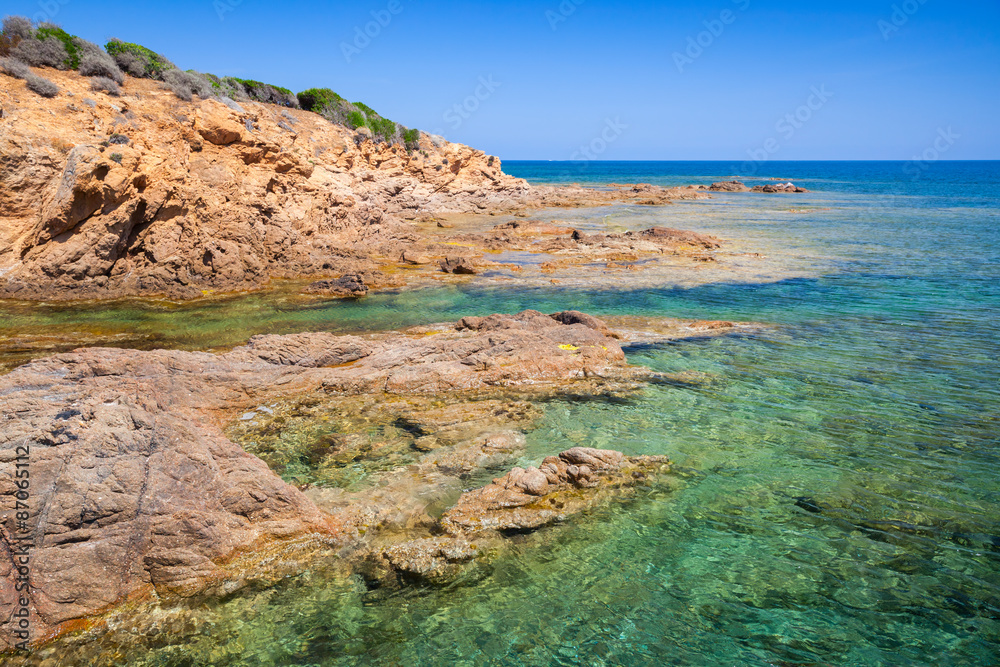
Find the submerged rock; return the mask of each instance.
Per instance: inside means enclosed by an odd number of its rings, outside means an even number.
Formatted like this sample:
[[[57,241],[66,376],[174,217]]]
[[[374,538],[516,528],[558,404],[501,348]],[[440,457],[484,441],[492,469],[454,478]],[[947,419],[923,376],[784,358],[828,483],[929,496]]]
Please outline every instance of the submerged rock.
[[[502,546],[506,536],[535,530],[560,521],[617,495],[630,492],[636,487],[657,482],[657,476],[670,472],[671,462],[665,457],[627,457],[618,451],[578,447],[545,459],[539,467],[515,468],[505,476],[484,487],[463,493],[456,504],[443,515],[436,527],[443,535],[375,548],[367,552],[360,568],[368,579],[391,583],[417,580],[432,583],[447,583],[463,573],[466,567],[477,559],[486,558]]]
[[[3,509],[0,515],[0,600],[7,609],[15,604],[17,573],[11,562],[12,536],[23,533],[32,539],[32,587],[28,593],[35,639],[59,633],[68,624],[98,613],[146,590],[161,596],[194,595],[220,585],[229,591],[254,574],[253,555],[265,549],[272,557],[290,539],[312,534],[332,543],[349,542],[355,525],[352,513],[326,514],[299,490],[283,482],[263,461],[247,453],[223,435],[222,424],[227,420],[253,425],[267,413],[256,409],[279,398],[317,392],[338,396],[474,392],[497,387],[533,389],[597,377],[604,383],[642,381],[650,371],[628,366],[617,341],[599,332],[585,315],[557,319],[531,310],[520,314],[485,317],[477,328],[455,327],[430,335],[390,333],[364,339],[325,333],[256,336],[245,346],[224,354],[89,348],[36,361],[0,377],[0,499]],[[460,473],[523,446],[523,436],[497,427],[531,411],[509,401],[482,404],[495,419],[482,421],[487,433],[464,450],[443,452],[433,464],[441,473]],[[15,513],[17,448],[30,453],[31,496],[28,517],[20,526]],[[460,434],[461,411],[442,408],[417,430],[449,443]],[[0,642],[10,642],[11,619],[0,620]],[[229,564],[237,554],[249,565],[236,570]],[[238,422],[253,410],[260,418]]]
[[[670,461],[665,457],[625,457],[618,451],[578,447],[546,458],[538,468],[515,468],[503,478],[496,479],[488,486],[463,494],[456,506],[445,514],[441,522],[442,528],[451,535],[476,534],[486,531],[520,531],[534,529],[560,520],[592,503],[599,494],[566,494],[569,490],[602,489],[645,483],[655,473],[669,471]]]
[[[362,277],[356,274],[349,274],[337,279],[318,281],[309,285],[304,291],[308,293],[351,298],[360,298],[366,296],[368,292],[368,288],[365,284]]]

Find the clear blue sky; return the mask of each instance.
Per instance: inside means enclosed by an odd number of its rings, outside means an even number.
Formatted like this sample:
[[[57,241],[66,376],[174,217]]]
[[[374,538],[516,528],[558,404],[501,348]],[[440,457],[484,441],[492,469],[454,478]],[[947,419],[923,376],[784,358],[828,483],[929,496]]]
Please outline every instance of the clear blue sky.
[[[1000,159],[1000,2],[951,0],[817,1],[738,0],[642,2],[579,0],[528,2],[464,2],[417,0],[355,0],[351,3],[248,0],[120,2],[97,0],[4,1],[2,13],[35,16],[55,8],[53,20],[71,32],[100,43],[113,36],[145,45],[168,56],[181,67],[262,80],[292,88],[329,87],[407,126],[434,131],[508,159],[570,159],[585,145],[603,150],[592,155],[601,159],[748,159],[748,151],[771,150],[772,159],[912,159],[950,130],[943,159]],[[348,58],[342,51],[373,18],[372,12],[381,13],[385,26],[367,26],[376,36]],[[452,107],[465,104],[464,119]]]

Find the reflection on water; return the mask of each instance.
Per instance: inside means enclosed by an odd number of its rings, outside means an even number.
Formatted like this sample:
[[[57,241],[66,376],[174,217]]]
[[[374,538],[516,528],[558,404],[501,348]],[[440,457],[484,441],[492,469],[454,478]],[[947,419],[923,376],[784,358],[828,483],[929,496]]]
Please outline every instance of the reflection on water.
[[[123,627],[79,650],[90,660],[143,665],[395,665],[428,664],[505,665],[808,665],[993,665],[1000,650],[1000,511],[996,313],[1000,304],[996,189],[980,186],[987,203],[914,195],[898,206],[876,206],[862,194],[821,194],[796,200],[795,207],[833,210],[790,214],[781,198],[716,200],[711,224],[695,225],[695,208],[667,207],[668,223],[739,238],[777,253],[804,254],[795,276],[771,283],[716,283],[607,291],[540,287],[516,291],[488,285],[455,285],[343,304],[281,309],[273,296],[254,296],[185,309],[183,317],[151,316],[161,336],[180,346],[235,344],[263,321],[280,330],[385,328],[525,307],[551,311],[570,307],[597,313],[767,321],[780,326],[754,335],[635,348],[629,360],[664,372],[695,371],[712,382],[649,387],[631,402],[548,402],[520,463],[529,464],[573,444],[615,448],[630,454],[668,454],[686,474],[680,488],[665,496],[653,491],[533,535],[517,537],[510,553],[477,578],[445,589],[369,590],[358,580],[322,566],[271,590],[253,591],[191,610],[163,610],[162,635],[141,636]],[[676,215],[692,215],[691,224],[673,224]]]

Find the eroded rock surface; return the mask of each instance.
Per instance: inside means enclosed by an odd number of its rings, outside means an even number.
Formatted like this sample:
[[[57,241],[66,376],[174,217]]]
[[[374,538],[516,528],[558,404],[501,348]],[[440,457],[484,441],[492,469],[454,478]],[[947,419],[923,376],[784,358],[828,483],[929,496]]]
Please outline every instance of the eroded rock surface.
[[[437,333],[385,334],[363,338],[320,333],[254,337],[246,346],[223,354],[89,348],[40,360],[0,377],[0,497],[2,516],[0,550],[0,604],[13,608],[15,575],[9,554],[15,533],[15,459],[18,446],[30,448],[32,489],[30,518],[26,527],[33,540],[31,605],[36,636],[58,631],[61,624],[92,615],[145,589],[161,595],[191,595],[208,588],[215,580],[240,578],[225,565],[234,555],[306,534],[317,534],[334,543],[351,538],[355,518],[322,512],[303,493],[282,481],[262,462],[224,436],[221,423],[275,397],[320,392],[328,395],[395,394],[435,394],[503,387],[552,385],[590,377],[612,382],[638,381],[650,376],[646,369],[628,367],[619,344],[581,314],[545,314],[527,310],[515,316],[497,315],[482,319],[474,329],[464,324]],[[524,441],[494,428],[476,447],[439,456],[440,474],[452,474]],[[435,422],[444,427],[450,419],[445,411]],[[2,626],[4,641],[9,639],[9,620]],[[447,443],[447,427],[439,433]]]
[[[475,559],[487,557],[502,543],[505,535],[528,532],[555,523],[615,496],[634,491],[635,487],[653,484],[670,471],[670,461],[665,457],[627,457],[618,451],[578,447],[546,458],[539,467],[517,468],[486,486],[462,494],[455,506],[444,514],[437,527],[445,535],[418,539],[377,549],[369,553],[363,569],[366,576],[388,582],[418,580],[434,583],[447,582],[462,573],[464,567]]]
[[[138,295],[196,298],[206,293],[260,289],[276,278],[335,280],[395,264],[424,265],[447,259],[442,251],[429,256],[413,247],[428,231],[423,225],[442,215],[513,212],[531,208],[598,205],[620,201],[656,204],[708,196],[691,190],[640,185],[601,190],[577,187],[534,187],[503,172],[500,160],[472,148],[423,134],[415,151],[380,143],[308,112],[248,101],[237,111],[215,100],[181,101],[152,81],[129,78],[119,99],[89,90],[89,80],[73,72],[43,71],[63,92],[48,100],[26,90],[22,81],[0,73],[0,279],[0,297],[33,300],[104,298]],[[362,289],[328,284],[330,295],[360,297]]]

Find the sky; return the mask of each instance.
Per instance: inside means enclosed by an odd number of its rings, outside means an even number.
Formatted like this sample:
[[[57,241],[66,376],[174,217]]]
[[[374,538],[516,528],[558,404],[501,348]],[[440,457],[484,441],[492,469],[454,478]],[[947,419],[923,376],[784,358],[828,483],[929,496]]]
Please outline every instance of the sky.
[[[112,37],[145,45],[186,69],[255,79],[297,90],[325,86],[400,123],[480,148],[503,159],[702,160],[746,160],[764,156],[776,160],[873,159],[910,160],[931,152],[941,159],[1000,159],[1000,3],[996,1],[895,0],[784,2],[760,0],[662,1],[551,0],[538,2],[464,2],[417,0],[355,0],[351,3],[248,0],[185,0],[166,2],[83,0],[5,0],[0,13],[50,20],[71,33],[102,44]]]

